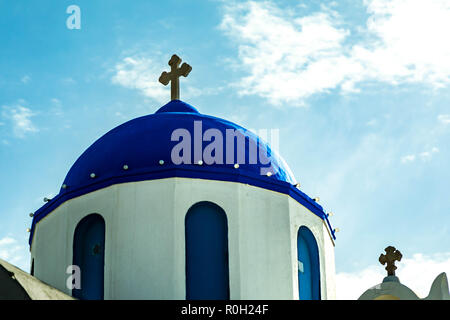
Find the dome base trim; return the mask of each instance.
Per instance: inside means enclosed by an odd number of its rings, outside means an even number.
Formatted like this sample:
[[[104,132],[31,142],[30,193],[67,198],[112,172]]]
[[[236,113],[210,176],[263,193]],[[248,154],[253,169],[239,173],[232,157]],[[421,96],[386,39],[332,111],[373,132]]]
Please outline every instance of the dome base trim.
[[[64,189],[49,202],[44,205],[35,212],[32,223],[29,241],[31,247],[36,224],[41,220],[62,204],[69,200],[113,185],[131,182],[154,180],[179,177],[184,178],[200,179],[241,183],[277,192],[288,195],[320,218],[326,222],[333,239],[336,239],[334,231],[323,208],[312,199],[292,184],[265,176],[253,176],[242,174],[238,172],[232,174],[227,170],[206,171],[194,165],[191,167],[184,166],[181,168],[176,165],[166,165],[164,169],[160,168],[143,172],[137,172],[133,174],[129,172],[120,176],[116,176],[96,181],[90,184],[75,190]]]

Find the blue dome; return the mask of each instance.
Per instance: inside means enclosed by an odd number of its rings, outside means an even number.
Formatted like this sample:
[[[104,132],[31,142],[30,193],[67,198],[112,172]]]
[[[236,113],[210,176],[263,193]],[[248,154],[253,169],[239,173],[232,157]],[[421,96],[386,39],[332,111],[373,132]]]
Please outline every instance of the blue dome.
[[[218,118],[200,114],[195,108],[179,100],[174,100],[159,109],[156,113],[131,120],[113,129],[100,138],[83,153],[69,171],[64,181],[67,188],[60,191],[69,192],[101,181],[127,177],[134,178],[145,176],[144,180],[157,178],[171,170],[176,170],[172,176],[185,176],[181,171],[186,170],[185,174],[191,177],[195,170],[196,176],[224,180],[232,180],[239,175],[280,181],[295,184],[290,170],[281,158],[273,153],[269,146],[254,134],[231,122]],[[222,164],[208,164],[203,158],[203,165],[198,165],[198,160],[194,160],[195,140],[201,141],[202,134],[209,129],[218,129],[223,137],[223,151]],[[190,144],[191,156],[188,163],[176,164],[171,161],[173,148],[181,141],[172,141],[172,133],[178,129],[186,130],[191,138]],[[239,168],[236,168],[238,147],[237,139],[235,139],[234,150],[226,150],[225,138],[229,129],[240,130],[245,133],[249,140],[245,141],[245,163],[239,163]],[[249,164],[250,140],[262,150],[267,150],[267,154],[255,164]],[[196,135],[194,128],[194,121],[201,121],[201,133]],[[228,152],[234,152],[234,161],[226,161]],[[211,143],[203,141],[201,150]],[[274,174],[269,177],[265,176],[267,170]],[[91,173],[95,173],[95,178],[91,178]],[[124,165],[129,169],[124,171]]]
[[[322,207],[294,186],[296,182],[289,168],[283,159],[271,150],[270,146],[253,133],[227,120],[201,114],[193,107],[179,100],[174,100],[163,106],[155,113],[131,120],[113,129],[94,142],[76,161],[67,174],[59,194],[35,213],[32,226],[32,233],[36,223],[62,203],[72,198],[115,184],[135,181],[152,180],[173,177],[181,177],[240,182],[288,194],[322,218],[328,221]],[[195,144],[202,145],[203,151],[212,141],[202,141],[202,135],[209,129],[213,129],[223,137],[223,150],[222,163],[209,163],[205,158],[201,164],[194,157]],[[176,164],[171,160],[174,147],[182,140],[172,138],[172,134],[177,128],[191,136],[190,146],[191,154],[189,163]],[[239,143],[235,138],[234,149],[226,148],[227,132],[239,132],[245,137],[245,161],[237,161]],[[258,147],[258,160],[251,162],[249,156],[251,151],[255,154],[250,142]],[[195,125],[201,123],[201,134],[196,136]],[[228,159],[234,158],[234,162]]]

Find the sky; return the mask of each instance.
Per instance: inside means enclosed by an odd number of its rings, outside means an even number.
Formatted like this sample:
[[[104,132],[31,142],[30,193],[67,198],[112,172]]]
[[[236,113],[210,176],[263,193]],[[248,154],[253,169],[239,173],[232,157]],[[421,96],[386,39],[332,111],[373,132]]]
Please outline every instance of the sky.
[[[194,68],[188,78],[181,79],[181,99],[194,106],[202,113],[228,119],[246,128],[279,130],[279,151],[289,165],[304,192],[317,198],[327,212],[334,212],[330,223],[339,229],[335,248],[338,298],[356,299],[368,288],[381,282],[386,272],[377,259],[386,246],[394,245],[405,257],[398,264],[397,276],[421,297],[426,296],[435,277],[442,272],[450,273],[450,152],[449,148],[450,128],[450,4],[449,0],[231,1],[59,0],[23,1],[0,0],[0,257],[29,271],[28,227],[32,224],[29,215],[43,205],[43,198],[55,196],[71,166],[82,152],[104,133],[124,122],[153,112],[170,100],[170,90],[157,82],[160,72],[168,70],[167,62],[174,52]],[[80,8],[80,28],[70,29],[66,23],[73,12],[66,9],[73,4]]]

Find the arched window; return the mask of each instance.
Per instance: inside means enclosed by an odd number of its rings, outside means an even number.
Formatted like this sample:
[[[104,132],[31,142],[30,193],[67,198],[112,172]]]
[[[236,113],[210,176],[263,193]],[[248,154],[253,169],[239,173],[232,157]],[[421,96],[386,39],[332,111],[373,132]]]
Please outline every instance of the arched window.
[[[320,273],[318,247],[317,243],[311,231],[307,227],[303,226],[299,228],[297,238],[298,262],[298,274],[299,296],[299,300],[320,300]]]
[[[90,214],[82,219],[78,224],[75,230],[73,246],[73,264],[79,266],[81,273],[81,289],[72,289],[72,295],[78,299],[87,300],[102,300],[104,297],[104,259],[105,237],[105,221],[99,214]]]
[[[186,299],[191,300],[201,299],[206,300],[212,299],[217,300],[226,300],[230,298],[229,289],[228,239],[228,233],[227,218],[224,210],[215,204],[210,202],[199,202],[191,207],[188,211],[185,218],[186,264]]]

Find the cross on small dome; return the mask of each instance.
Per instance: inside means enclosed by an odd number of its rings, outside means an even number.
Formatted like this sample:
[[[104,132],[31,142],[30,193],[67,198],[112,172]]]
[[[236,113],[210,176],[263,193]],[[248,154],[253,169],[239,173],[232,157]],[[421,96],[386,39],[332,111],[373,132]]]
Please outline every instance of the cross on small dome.
[[[386,265],[386,268],[385,268],[388,273],[388,276],[395,276],[395,271],[397,268],[395,265],[395,261],[401,261],[402,256],[401,252],[394,247],[392,246],[388,246],[385,250],[386,254],[381,254],[379,258],[379,262],[383,265],[387,264]]]

